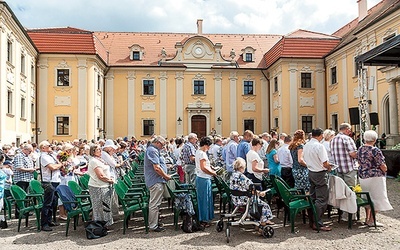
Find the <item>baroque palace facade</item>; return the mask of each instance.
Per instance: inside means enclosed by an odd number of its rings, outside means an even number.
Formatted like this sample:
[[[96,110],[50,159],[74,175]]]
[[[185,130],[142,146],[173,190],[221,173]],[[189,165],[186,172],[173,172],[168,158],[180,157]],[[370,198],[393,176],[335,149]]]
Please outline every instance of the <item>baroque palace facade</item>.
[[[0,0],[0,116],[0,138],[2,143],[49,139],[63,140],[125,137],[148,138],[153,134],[160,134],[166,137],[175,137],[194,132],[201,136],[208,135],[213,131],[227,137],[232,129],[241,132],[249,128],[257,134],[274,129],[280,132],[292,133],[299,128],[308,132],[314,127],[338,129],[338,124],[352,120],[349,110],[358,107],[359,95],[356,58],[365,53],[398,37],[400,30],[400,0],[384,0],[367,11],[367,0],[358,0],[359,16],[331,35],[302,30],[298,30],[286,35],[246,34],[202,34],[203,20],[197,20],[197,33],[95,32],[68,27],[25,30],[6,2]],[[380,66],[367,66],[368,92],[368,112],[373,113],[372,123],[379,134],[386,133],[392,145],[399,141],[400,71],[397,65]],[[360,128],[353,122],[355,132]]]

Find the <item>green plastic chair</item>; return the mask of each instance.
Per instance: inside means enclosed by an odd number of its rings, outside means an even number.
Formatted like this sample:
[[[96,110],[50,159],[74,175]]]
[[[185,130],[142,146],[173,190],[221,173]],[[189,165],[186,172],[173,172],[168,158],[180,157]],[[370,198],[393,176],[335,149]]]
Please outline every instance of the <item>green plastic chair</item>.
[[[30,194],[34,194],[38,196],[34,197],[37,199],[39,205],[43,205],[44,197],[44,190],[40,181],[34,179],[32,180],[31,180],[29,184],[29,188],[28,189]]]
[[[84,205],[74,194],[70,187],[65,185],[59,185],[56,189],[56,190],[59,195],[58,195],[64,206],[67,213],[66,230],[66,238],[68,235],[70,220],[73,219],[74,223],[74,230],[76,230],[76,227],[78,223],[79,215],[82,215],[82,220],[85,222],[89,220],[89,214],[92,210],[92,208],[90,204],[88,204]],[[70,199],[69,201],[67,197],[71,198]]]
[[[133,197],[126,193],[123,187],[123,183],[124,182],[120,181],[114,185],[120,204],[121,203],[123,210],[124,214],[123,227],[123,234],[127,233],[126,232],[126,228],[128,228],[128,223],[132,214],[135,212],[140,211],[142,212],[144,219],[146,231],[147,234],[149,230],[148,225],[148,212],[149,214],[148,207],[148,203],[141,200],[136,197]]]
[[[226,206],[228,203],[228,213],[230,213],[232,207],[231,202],[231,191],[227,183],[224,183],[224,181],[221,176],[214,176],[214,180],[216,185],[218,189],[218,192],[220,196],[220,214],[222,210],[225,215],[226,211]]]
[[[72,191],[77,199],[77,201],[81,203],[82,206],[87,206],[87,205],[91,206],[92,205],[91,200],[90,194],[89,194],[88,190],[83,190],[82,188],[77,182],[73,181],[69,181],[68,184],[68,186]]]
[[[83,190],[88,190],[88,185],[90,177],[89,174],[86,174],[82,175],[79,179],[79,183]]]
[[[300,212],[306,210],[312,211],[317,229],[319,233],[319,226],[315,207],[310,195],[303,195],[295,194],[279,179],[275,177],[274,181],[277,187],[279,193],[283,200],[283,201],[288,208],[289,209],[291,226],[291,232],[294,233],[294,224],[295,216]],[[285,220],[284,225],[285,227]]]
[[[196,194],[189,190],[181,189],[182,190],[177,189],[173,189],[167,181],[166,186],[166,187],[171,198],[172,202],[172,204],[174,204],[175,198],[176,200],[176,195],[180,193],[186,193],[190,195],[193,206],[194,209],[196,214],[198,214],[198,205],[197,198]],[[174,215],[174,224],[175,230],[178,230],[178,221],[181,210],[173,205],[173,209]]]
[[[41,194],[28,194],[20,187],[16,185],[12,185],[10,189],[12,195],[19,210],[18,227],[18,232],[20,231],[21,219],[25,217],[25,224],[26,228],[28,226],[29,214],[30,212],[34,212],[36,216],[37,230],[40,231],[40,211],[42,207],[41,203],[37,205],[34,198],[38,198]]]

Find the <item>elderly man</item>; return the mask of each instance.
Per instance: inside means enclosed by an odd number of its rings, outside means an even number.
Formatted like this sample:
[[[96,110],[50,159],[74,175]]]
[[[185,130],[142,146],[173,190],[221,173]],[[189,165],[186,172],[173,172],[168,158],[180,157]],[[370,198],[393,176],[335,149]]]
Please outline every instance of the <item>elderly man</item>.
[[[321,218],[327,208],[329,195],[328,188],[328,181],[327,174],[331,169],[328,159],[328,155],[324,146],[320,142],[323,137],[323,129],[317,128],[312,130],[312,137],[308,143],[306,143],[303,149],[304,157],[305,162],[307,162],[307,167],[309,171],[309,178],[311,186],[310,189],[310,194],[315,206],[318,218],[316,223],[318,223],[320,230],[325,231],[330,231],[331,229],[323,224]],[[314,230],[317,227],[313,224],[312,226]],[[309,216],[311,222],[312,220],[312,216]]]
[[[266,158],[266,150],[268,146],[271,139],[271,137],[269,133],[265,132],[261,135],[261,139],[263,143],[261,148],[258,152],[259,155],[262,160],[263,160],[264,164],[264,168],[267,168],[268,166],[268,160]]]
[[[230,177],[231,173],[232,175],[233,169],[233,163],[236,159],[237,155],[237,146],[239,142],[239,133],[236,131],[231,131],[230,136],[230,140],[226,146],[225,147],[225,157],[226,169]]]
[[[330,145],[331,152],[335,164],[338,165],[337,172],[338,177],[342,178],[348,186],[355,186],[357,181],[356,177],[357,175],[356,161],[357,155],[357,149],[354,140],[349,136],[352,132],[351,129],[351,125],[347,123],[342,123],[339,127],[339,133],[331,140]]]
[[[148,147],[145,154],[144,163],[144,171],[145,181],[146,185],[150,192],[149,209],[149,227],[152,231],[157,232],[161,232],[166,230],[160,224],[158,220],[159,218],[159,208],[161,204],[166,181],[170,180],[171,176],[167,174],[167,167],[164,158],[161,156],[160,151],[165,145],[166,141],[162,136],[156,136]]]
[[[240,157],[246,160],[246,154],[250,151],[251,147],[250,143],[254,136],[253,132],[250,130],[246,130],[243,135],[243,139],[240,142],[237,147],[237,157]]]
[[[50,147],[50,143],[47,141],[43,141],[38,145],[41,152],[38,160],[41,173],[42,185],[44,189],[44,196],[43,207],[41,211],[41,231],[52,231],[51,226],[59,225],[52,221],[53,210],[57,207],[57,198],[55,194],[55,190],[61,181],[60,174],[60,169],[65,166],[68,162],[60,163],[53,154]]]
[[[191,132],[188,136],[188,140],[184,145],[181,152],[182,158],[184,165],[183,170],[184,168],[186,183],[190,184],[195,185],[196,175],[195,168],[196,170],[195,163],[195,157],[196,151],[198,147],[197,142],[198,139],[196,134]]]
[[[291,155],[290,151],[288,148],[291,142],[292,142],[292,138],[290,135],[286,135],[288,136],[284,137],[283,144],[277,151],[277,155],[280,162],[281,168],[281,175],[282,179],[284,179],[289,186],[293,188],[294,186],[294,178],[292,172],[293,159]]]
[[[29,182],[33,179],[34,179],[33,173],[36,169],[31,157],[30,156],[31,152],[32,154],[33,149],[32,145],[28,144],[25,144],[22,149],[20,153],[17,153],[14,159],[13,166],[14,164],[14,182],[20,187],[24,190],[27,191],[29,186]],[[17,219],[19,214],[17,209],[16,208],[15,213]]]

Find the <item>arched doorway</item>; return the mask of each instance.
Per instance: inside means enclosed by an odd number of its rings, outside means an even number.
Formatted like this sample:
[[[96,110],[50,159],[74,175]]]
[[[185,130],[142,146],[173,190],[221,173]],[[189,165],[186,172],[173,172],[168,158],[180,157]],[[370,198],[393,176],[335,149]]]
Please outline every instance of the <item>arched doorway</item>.
[[[206,124],[206,117],[202,115],[193,115],[191,118],[191,132],[197,134],[198,138],[201,138],[207,135],[206,132],[207,127]]]

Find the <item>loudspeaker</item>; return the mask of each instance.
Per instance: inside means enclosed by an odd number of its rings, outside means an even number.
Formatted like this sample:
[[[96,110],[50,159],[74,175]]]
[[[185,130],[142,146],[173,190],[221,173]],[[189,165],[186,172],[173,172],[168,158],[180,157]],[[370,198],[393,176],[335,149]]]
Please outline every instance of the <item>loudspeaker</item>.
[[[379,125],[379,121],[378,114],[377,112],[374,112],[369,114],[370,118],[370,121],[371,125]]]
[[[352,107],[354,108],[349,108],[350,122],[351,125],[355,125],[360,124],[359,109],[358,107]]]

